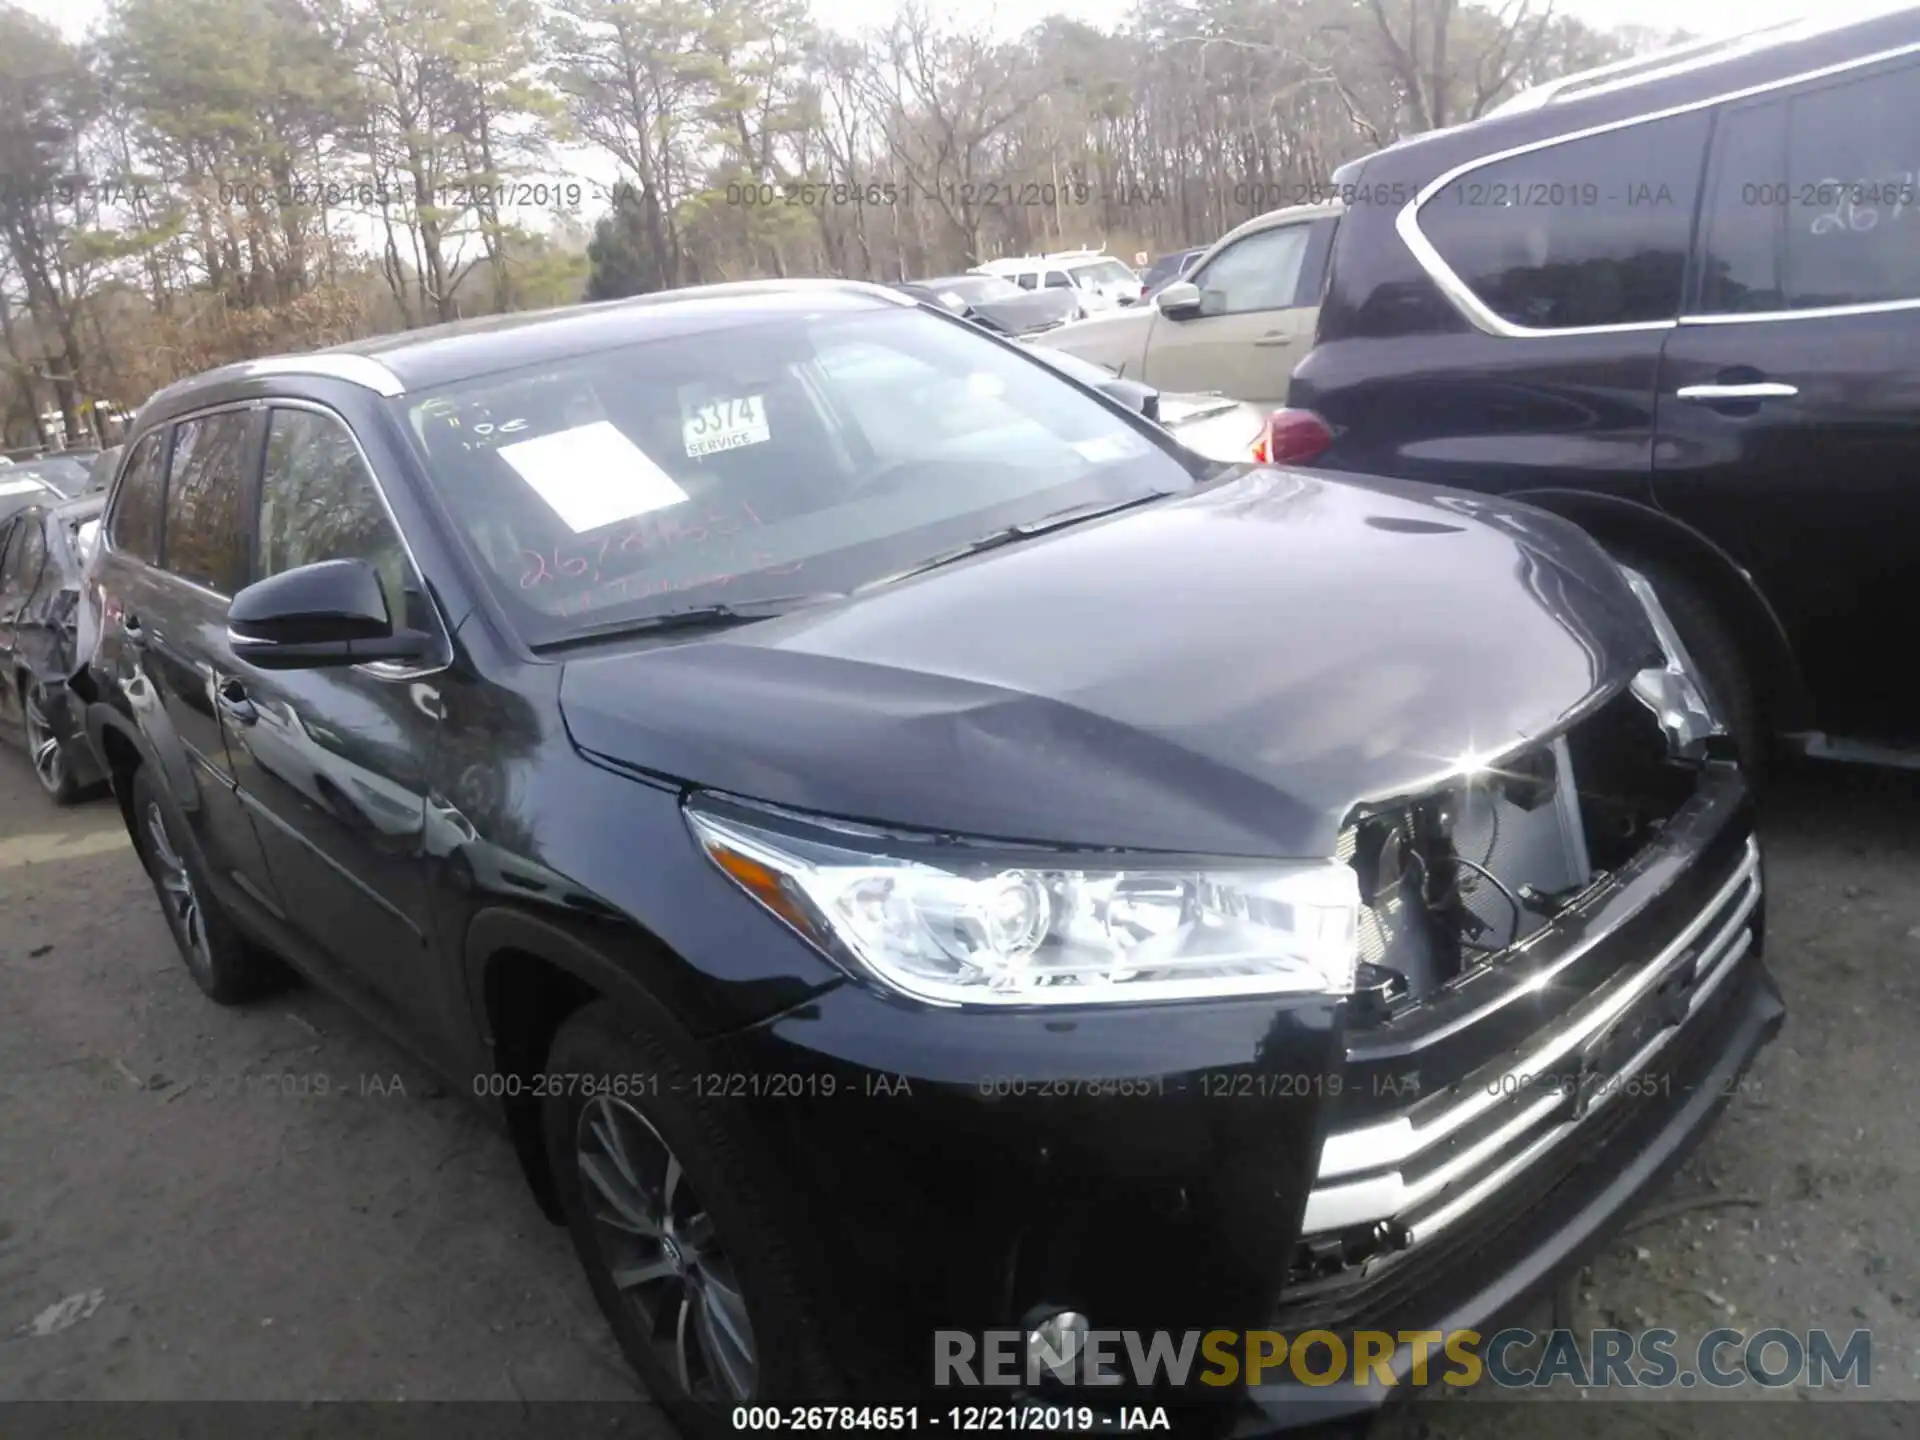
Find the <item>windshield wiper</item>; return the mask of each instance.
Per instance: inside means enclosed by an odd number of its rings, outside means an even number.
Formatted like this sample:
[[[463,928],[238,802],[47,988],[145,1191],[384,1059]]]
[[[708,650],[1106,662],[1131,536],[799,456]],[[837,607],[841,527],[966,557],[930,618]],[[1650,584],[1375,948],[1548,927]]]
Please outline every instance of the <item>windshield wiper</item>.
[[[902,570],[861,585],[854,592],[859,593],[907,579],[990,550],[1091,519],[1119,512],[1163,498],[1175,492],[1158,490],[1118,502],[1101,501],[1064,508],[1029,521],[1020,522],[989,533]]]
[[[680,608],[587,626],[560,637],[530,647],[541,653],[621,636],[742,623],[773,618],[798,608],[844,598],[837,593],[810,593],[757,598],[738,602],[717,602]]]

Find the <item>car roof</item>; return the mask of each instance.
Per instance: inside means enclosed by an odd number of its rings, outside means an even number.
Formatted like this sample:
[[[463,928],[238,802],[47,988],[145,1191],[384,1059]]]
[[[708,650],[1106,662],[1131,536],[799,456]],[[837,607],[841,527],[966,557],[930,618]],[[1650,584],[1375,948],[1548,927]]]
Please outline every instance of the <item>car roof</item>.
[[[708,330],[748,326],[779,316],[834,311],[874,311],[917,303],[897,290],[864,282],[832,280],[777,280],[694,287],[613,301],[481,317],[370,338],[303,354],[276,355],[230,364],[177,382],[150,396],[135,423],[136,428],[222,399],[225,389],[265,377],[302,377],[350,382],[389,398],[513,368]]]
[[[78,463],[83,466],[90,465],[100,452],[94,449],[70,449],[61,451],[50,451],[28,459],[15,462],[10,468],[16,471],[29,471],[50,465],[58,466],[68,462]]]
[[[1800,21],[1762,27],[1722,40],[1695,42],[1564,77],[1522,93],[1474,120],[1405,138],[1336,169],[1332,178],[1337,186],[1364,174],[1375,158],[1439,151],[1454,159],[1462,154],[1489,155],[1509,145],[1540,143],[1600,127],[1759,93],[1813,74],[1840,73],[1871,61],[1920,52],[1920,8],[1908,4],[1865,12],[1841,10]]]
[[[1488,112],[1489,117],[1528,112],[1602,92],[1615,92],[1694,72],[1706,80],[1753,56],[1793,55],[1796,45],[1858,30],[1887,15],[1911,9],[1910,5],[1881,5],[1864,14],[1852,6],[1755,27],[1727,36],[1692,40],[1561,77],[1525,90]]]
[[[1257,215],[1235,227],[1206,249],[1217,249],[1230,240],[1285,224],[1309,221],[1342,213],[1344,206],[1338,199],[1318,203],[1285,207]]]
[[[39,496],[60,496],[60,492],[53,486],[35,476],[10,473],[0,475],[0,502],[11,500],[20,501],[11,508],[18,509],[20,504],[31,503],[31,498]]]

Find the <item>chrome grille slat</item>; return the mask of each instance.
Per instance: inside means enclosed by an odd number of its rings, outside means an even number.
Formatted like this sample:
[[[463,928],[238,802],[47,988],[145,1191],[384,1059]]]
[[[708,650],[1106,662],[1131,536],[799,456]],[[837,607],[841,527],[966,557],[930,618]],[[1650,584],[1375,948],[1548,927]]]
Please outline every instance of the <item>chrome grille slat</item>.
[[[1398,1220],[1418,1243],[1464,1215],[1619,1094],[1620,1082],[1646,1065],[1685,1025],[1753,943],[1749,921],[1760,900],[1758,843],[1749,837],[1741,864],[1715,895],[1655,957],[1600,990],[1592,1002],[1554,1024],[1523,1051],[1498,1063],[1499,1072],[1540,1076],[1590,1038],[1598,1036],[1671,977],[1691,953],[1694,981],[1684,1019],[1655,1032],[1636,1054],[1600,1079],[1601,1092],[1583,1115],[1540,1127],[1566,1108],[1562,1095],[1488,1090],[1485,1069],[1463,1087],[1466,1093],[1454,1104],[1417,1126],[1407,1116],[1326,1138],[1317,1183],[1308,1200],[1302,1231],[1310,1235],[1380,1220]],[[1477,1122],[1494,1127],[1453,1155],[1444,1154],[1446,1141]],[[1438,1208],[1422,1215],[1421,1207],[1438,1202]]]
[[[1418,1219],[1410,1228],[1413,1244],[1426,1241],[1471,1211],[1513,1177],[1579,1128],[1578,1121],[1550,1129],[1490,1174],[1436,1210]],[[1751,945],[1751,930],[1743,930],[1690,1002],[1689,1015],[1699,1007]],[[1671,1040],[1678,1030],[1672,1027],[1657,1034],[1617,1071],[1617,1075],[1629,1075],[1651,1061]],[[1597,1110],[1612,1102],[1620,1092],[1617,1088],[1604,1092],[1593,1108]]]

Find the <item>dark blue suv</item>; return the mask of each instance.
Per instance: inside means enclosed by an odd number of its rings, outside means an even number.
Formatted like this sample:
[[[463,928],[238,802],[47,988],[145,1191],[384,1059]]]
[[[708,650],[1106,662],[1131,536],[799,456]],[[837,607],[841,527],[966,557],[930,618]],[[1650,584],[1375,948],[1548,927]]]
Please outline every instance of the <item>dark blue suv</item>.
[[[938,1392],[935,1332],[1008,1332],[1028,1345],[1019,1374],[1091,1331],[1481,1325],[1580,1263],[1705,1128],[1783,1012],[1762,962],[1762,877],[1744,781],[1655,597],[1565,520],[1480,498],[1200,459],[1130,405],[945,311],[875,286],[790,281],[699,290],[426,332],[213,371],[157,394],[136,417],[90,576],[101,621],[86,722],[193,981],[221,1003],[259,995],[294,969],[339,992],[503,1121],[546,1213],[565,1225],[622,1349],[687,1434],[797,1429],[765,1406],[792,1401],[935,1403],[1065,1398],[1103,1409],[1128,1393],[1074,1391],[1052,1367],[1021,1391]],[[1196,1424],[1256,1430],[1380,1402],[1371,1386],[1214,1392]]]

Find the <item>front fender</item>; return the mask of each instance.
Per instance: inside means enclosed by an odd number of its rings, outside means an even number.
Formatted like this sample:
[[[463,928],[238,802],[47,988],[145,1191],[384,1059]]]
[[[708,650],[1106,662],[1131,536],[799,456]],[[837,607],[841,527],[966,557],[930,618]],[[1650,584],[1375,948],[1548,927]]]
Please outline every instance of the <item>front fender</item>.
[[[1506,497],[1533,505],[1581,525],[1609,552],[1624,548],[1662,560],[1696,578],[1723,613],[1750,661],[1754,682],[1761,690],[1766,714],[1775,733],[1789,734],[1814,727],[1813,703],[1792,641],[1772,604],[1746,569],[1728,552],[1708,536],[1663,511],[1631,499],[1610,494],[1549,488],[1518,492]]]

